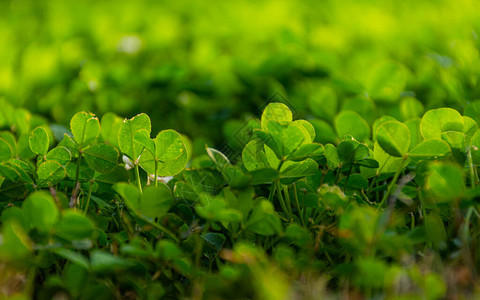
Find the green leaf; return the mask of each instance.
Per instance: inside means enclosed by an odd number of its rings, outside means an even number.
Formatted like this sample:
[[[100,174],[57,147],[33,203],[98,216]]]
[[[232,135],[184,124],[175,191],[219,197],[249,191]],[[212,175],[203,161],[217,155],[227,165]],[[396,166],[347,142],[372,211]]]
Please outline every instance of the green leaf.
[[[118,150],[114,147],[110,145],[106,144],[96,144],[88,147],[84,149],[84,153],[85,159],[88,165],[94,170],[100,173],[107,173],[113,169],[117,164],[117,160],[119,155]]]
[[[420,124],[420,129],[423,136],[426,139],[436,138],[437,139],[441,138],[441,133],[448,131],[454,131],[463,132],[464,126],[464,120],[462,116],[455,110],[450,108],[440,108],[427,111],[423,117]]]
[[[314,119],[309,121],[314,127],[315,131],[315,139],[314,141],[319,143],[324,144],[330,143],[335,144],[337,143],[337,135],[336,133],[330,124],[322,120],[316,119]]]
[[[297,120],[292,123],[296,124],[301,125],[308,133],[310,137],[310,138],[312,142],[315,138],[316,134],[314,126],[309,122],[305,120]]]
[[[143,190],[142,199],[140,205],[140,210],[142,214],[148,217],[153,218],[157,218],[161,217],[166,214],[174,200],[172,193],[169,187],[163,183],[159,183],[158,186],[149,186]]]
[[[64,134],[63,138],[60,142],[57,147],[60,146],[64,147],[71,152],[73,158],[75,155],[75,157],[79,155],[78,154],[79,147],[75,142],[69,135],[65,134]]]
[[[442,140],[446,141],[449,145],[452,151],[452,158],[461,165],[464,165],[466,157],[465,152],[465,136],[463,133],[454,131],[447,131],[442,133],[441,138],[442,136]]]
[[[124,121],[121,126],[119,131],[118,142],[121,152],[128,156],[128,157],[134,161],[138,159],[144,146],[135,141],[135,134],[138,130],[145,129],[149,134],[151,131],[151,123],[150,119],[146,114],[142,113],[130,119]]]
[[[271,138],[264,141],[275,153],[279,159],[284,159],[294,152],[296,150],[303,144],[311,143],[310,137],[307,131],[300,125],[293,123],[280,123],[276,121],[269,121],[266,126],[267,130],[271,137]]]
[[[464,124],[464,128],[463,132],[465,135],[465,144],[468,145],[469,145],[472,138],[478,129],[478,125],[476,122],[476,121],[469,117],[463,116]]]
[[[40,191],[32,194],[23,202],[22,206],[25,216],[29,221],[31,227],[38,229],[39,232],[47,233],[53,226],[57,222],[59,213],[57,206],[51,195],[45,192]]]
[[[94,114],[87,112],[79,112],[73,116],[70,122],[70,128],[75,140],[80,147],[83,147],[92,143],[99,136],[100,132],[100,124],[98,118],[96,118]]]
[[[251,179],[250,185],[254,185],[267,184],[274,182],[279,176],[279,174],[277,170],[270,168],[265,168],[263,169],[257,169],[250,171]]]
[[[384,115],[377,119],[376,119],[372,127],[372,138],[374,142],[377,140],[376,135],[378,128],[384,123],[390,121],[398,121],[393,117],[388,115]]]
[[[361,141],[366,141],[370,136],[370,128],[367,122],[357,113],[353,111],[341,111],[336,117],[334,121],[336,130],[339,137],[344,137],[345,135],[349,135],[353,136],[356,140]]]
[[[217,168],[220,172],[224,171],[227,167],[231,166],[231,164],[227,157],[221,152],[213,148],[207,148],[206,151],[208,155],[212,160],[215,164]]]
[[[270,167],[265,153],[264,146],[263,142],[259,139],[254,139],[247,144],[244,148],[242,152],[242,160],[245,167],[248,171],[254,171],[252,170],[262,169]]]
[[[90,263],[91,271],[99,273],[115,273],[119,271],[133,266],[133,262],[125,258],[115,256],[109,253],[99,250],[93,250],[90,255]]]
[[[134,136],[135,142],[139,143],[141,145],[153,155],[155,154],[155,142],[150,137],[150,132],[145,129],[141,129],[136,131]]]
[[[444,158],[450,156],[451,152],[450,146],[444,141],[440,139],[427,139],[422,142],[410,151],[408,155],[411,159],[416,160],[426,160],[439,159]]]
[[[378,143],[379,142],[375,142],[374,147],[374,152],[373,150],[375,160],[379,163],[379,171],[381,174],[384,173],[393,173],[395,172],[401,167],[403,158],[400,158],[394,157],[387,153],[385,151]]]
[[[33,250],[33,244],[29,237],[25,231],[18,223],[13,220],[3,223],[1,228],[0,257],[2,261],[9,260],[22,260],[30,254]]]
[[[419,118],[415,118],[417,119],[411,119],[405,122],[405,125],[409,128],[411,140],[410,145],[410,149],[414,148],[417,145],[422,141],[423,141],[423,137],[420,131],[420,125],[421,119]]]
[[[24,229],[28,231],[29,230],[31,226],[30,221],[25,214],[24,210],[17,206],[12,206],[4,209],[1,214],[0,220],[3,224],[10,221],[13,221],[17,223]]]
[[[377,137],[377,141],[382,148],[389,154],[396,157],[402,157],[408,152],[410,144],[410,132],[407,126],[401,122],[395,121],[389,121],[384,123],[378,128],[376,136]]]
[[[319,159],[321,157],[325,155],[325,149],[323,145],[315,143],[310,143],[312,144],[306,144],[302,145],[294,152],[288,157],[288,160],[297,161],[303,160],[307,158]]]
[[[295,180],[303,177],[310,176],[314,175],[318,170],[318,164],[314,160],[310,159],[305,159],[304,161],[296,162],[286,162],[282,168],[280,174],[281,182],[285,184],[291,183]]]
[[[480,130],[477,130],[475,134],[473,136],[471,140],[471,147],[470,149],[472,157],[472,160],[475,165],[479,165],[480,163]]]
[[[8,142],[4,139],[0,137],[0,162],[7,161],[13,157],[14,155],[13,150]]]
[[[56,248],[58,249],[53,249],[52,252],[69,261],[87,270],[89,269],[89,263],[88,259],[84,256],[78,253],[68,249],[64,248]]]
[[[31,149],[35,154],[42,155],[46,155],[48,151],[49,145],[49,138],[48,134],[44,128],[42,127],[38,127],[33,130],[32,135],[29,139],[29,144]]]
[[[427,189],[430,189],[435,196],[438,202],[447,201],[458,199],[463,195],[465,189],[464,178],[463,170],[456,165],[448,163],[435,163],[430,165],[429,170],[427,181]]]
[[[56,235],[61,238],[70,241],[75,241],[87,239],[92,238],[95,230],[93,223],[91,222],[89,218],[82,214],[73,210],[65,210],[59,221],[55,227],[56,231]]]
[[[47,185],[51,186],[56,184],[63,180],[66,175],[66,170],[61,164],[56,161],[51,160],[47,160],[39,165],[37,170],[38,182],[39,185]]]
[[[29,183],[33,185],[34,184],[33,177],[34,172],[31,166],[25,162],[21,160],[16,159],[12,159],[7,162],[3,163],[13,169],[14,169],[19,176],[19,180],[23,181],[25,183]]]
[[[239,222],[243,219],[243,215],[239,210],[227,207],[224,197],[220,195],[212,196],[203,194],[199,196],[200,202],[196,205],[195,209],[199,216],[205,219],[219,221],[227,223],[234,222]]]
[[[114,185],[113,188],[124,200],[128,207],[132,210],[136,212],[138,212],[140,208],[140,191],[134,186],[127,183],[125,183],[121,182]]]
[[[325,156],[327,160],[328,167],[331,169],[333,169],[337,168],[340,164],[341,163],[339,158],[337,150],[335,146],[331,144],[326,144],[325,147]]]
[[[12,150],[12,153],[16,154],[16,139],[14,135],[14,134],[9,131],[0,131],[0,138],[3,138],[10,146]]]
[[[351,163],[355,162],[355,151],[358,146],[359,146],[359,142],[355,140],[345,140],[341,142],[340,142],[336,150],[340,162],[345,165]],[[366,154],[368,155],[368,151]]]
[[[285,104],[277,102],[273,103],[270,103],[264,110],[262,114],[261,121],[261,129],[263,130],[267,130],[267,124],[269,121],[273,121],[282,122],[282,121],[291,122],[293,118],[292,113],[289,108]]]
[[[63,166],[65,166],[71,159],[71,152],[65,147],[61,146],[57,146],[49,151],[46,155],[47,160],[51,160],[56,161],[62,165]]]
[[[1,176],[6,179],[13,182],[17,181],[20,177],[20,175],[18,171],[13,167],[9,165],[5,162],[0,164],[0,176]]]
[[[179,174],[186,166],[188,158],[188,154],[185,145],[181,136],[179,133],[173,130],[164,130],[159,133],[155,139],[155,158],[148,150],[141,155],[140,162],[140,166],[149,174],[155,174],[155,161],[157,161],[157,172],[158,176],[166,177],[167,176],[173,176]]]
[[[265,236],[269,236],[283,232],[282,226],[280,220],[276,214],[273,206],[271,202],[270,202],[265,199],[261,198],[256,200],[253,210],[246,224],[247,229],[257,234]]]
[[[125,182],[129,180],[129,178],[127,170],[123,166],[117,165],[116,167],[109,172],[105,174],[98,174],[95,178],[95,182],[102,184],[108,184],[112,185],[118,182],[122,182],[123,181]]]
[[[180,134],[174,130],[169,129],[159,132],[155,139],[156,153],[156,157],[160,163],[166,164],[171,163],[174,161],[179,160],[186,163],[186,148],[183,142],[183,140]],[[182,169],[186,166],[184,165],[178,169]],[[177,174],[182,170],[178,170]],[[171,175],[164,175],[167,176],[173,176]]]

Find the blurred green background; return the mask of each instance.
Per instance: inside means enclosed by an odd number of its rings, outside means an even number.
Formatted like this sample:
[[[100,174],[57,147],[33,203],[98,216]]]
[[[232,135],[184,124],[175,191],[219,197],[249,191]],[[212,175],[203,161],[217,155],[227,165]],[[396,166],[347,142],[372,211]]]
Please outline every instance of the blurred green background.
[[[480,61],[479,53],[480,5],[474,0],[440,1],[275,1],[271,0],[234,2],[192,1],[119,1],[13,0],[0,2],[0,98],[16,107],[23,107],[56,123],[66,125],[74,113],[81,110],[89,110],[100,116],[111,111],[127,118],[144,111],[151,116],[155,132],[169,127],[213,144],[219,144],[250,116],[258,116],[258,112],[270,97],[283,97],[296,109],[298,117],[320,119],[323,130],[331,125],[336,112],[344,108],[357,111],[369,122],[383,113],[401,116],[399,103],[406,97],[415,97],[428,108],[448,105],[467,113],[478,110]]]

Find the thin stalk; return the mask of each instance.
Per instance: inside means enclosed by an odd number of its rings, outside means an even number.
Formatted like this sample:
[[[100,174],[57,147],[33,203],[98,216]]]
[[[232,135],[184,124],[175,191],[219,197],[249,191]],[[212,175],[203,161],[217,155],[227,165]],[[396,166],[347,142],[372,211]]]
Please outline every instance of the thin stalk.
[[[89,186],[89,190],[87,198],[87,200],[86,204],[84,208],[84,212],[87,213],[88,211],[89,206],[92,192],[93,181],[90,181]]]
[[[348,180],[350,176],[354,165],[352,164],[348,172],[344,185],[344,191],[346,191],[346,187],[347,187]]]
[[[367,189],[366,191],[366,195],[368,195],[371,191],[374,185],[376,180],[383,169],[384,167],[387,163],[391,157],[392,156],[388,156],[384,163],[382,165],[376,173],[376,175],[374,176],[370,185]]]
[[[28,295],[33,298],[34,294],[35,286],[35,279],[37,271],[37,263],[35,263],[31,268],[29,272],[28,271],[27,279],[25,285],[25,289]]]
[[[306,227],[303,213],[303,209],[300,208],[300,206],[297,193],[296,185],[294,182],[293,187],[293,189],[295,201],[296,206],[299,213],[299,217],[304,228],[305,227]]]
[[[150,220],[147,218],[138,213],[135,213],[137,217],[138,217],[144,221],[162,231],[169,236],[176,242],[180,242],[180,241],[175,235],[175,234],[168,229],[162,225]]]
[[[158,185],[158,162],[156,158],[155,160],[155,168],[154,175],[155,187],[159,186]]]
[[[292,216],[293,214],[292,210],[290,197],[288,189],[288,187],[284,185],[282,185],[283,187],[283,192],[285,196],[286,205],[289,210],[290,215]]]
[[[72,207],[76,207],[77,204],[76,201],[78,191],[80,188],[80,184],[79,179],[82,156],[82,153],[80,149],[79,151],[79,156],[77,160],[76,170],[75,183],[76,181],[75,187],[72,193],[70,200],[69,206]]]
[[[279,181],[276,181],[277,188],[276,189],[280,204],[284,213],[288,215],[290,218],[289,213],[289,212],[285,204],[285,202],[282,195],[280,183]]]
[[[342,164],[339,164],[338,170],[336,175],[335,184],[338,184],[339,180],[340,180],[340,176],[342,168],[343,167]]]
[[[139,171],[138,163],[136,163],[135,166],[135,172],[137,185],[140,191],[140,193],[144,193],[142,192],[142,188],[141,181]]]
[[[395,186],[399,176],[403,170],[403,167],[408,157],[406,156],[405,156],[402,161],[396,173],[395,174],[393,179],[390,183],[387,190],[378,206],[378,208],[381,208],[387,200],[391,194]]]
[[[76,175],[75,180],[78,184],[80,171],[82,157],[82,153],[83,152],[79,151],[79,158],[77,160],[76,171]]]
[[[474,169],[473,160],[471,153],[471,149],[468,150],[468,155],[467,155],[469,167],[470,178],[470,182],[471,188],[474,188],[475,186],[475,173]]]
[[[271,202],[273,202],[273,198],[276,190],[276,183],[273,183],[270,188],[270,191],[268,199]]]
[[[63,210],[58,198],[56,192],[55,188],[53,186],[49,186],[50,192],[55,201],[56,204],[60,211],[62,211]]]
[[[200,265],[200,261],[203,248],[204,244],[204,240],[202,239],[201,234],[203,234],[207,233],[210,226],[210,224],[208,221],[204,226],[202,231],[197,235],[197,240],[195,252],[195,264],[198,268]]]

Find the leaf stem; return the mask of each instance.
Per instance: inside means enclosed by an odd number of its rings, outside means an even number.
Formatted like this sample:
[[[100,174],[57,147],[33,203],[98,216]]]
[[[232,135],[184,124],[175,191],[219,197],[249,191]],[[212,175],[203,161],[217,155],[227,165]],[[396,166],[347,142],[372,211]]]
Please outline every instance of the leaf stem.
[[[140,176],[139,170],[138,163],[135,163],[135,173],[136,177],[137,185],[139,189],[141,194],[143,193],[142,188]]]
[[[286,205],[289,211],[290,216],[292,216],[293,215],[291,203],[290,197],[289,193],[288,188],[286,185],[282,185],[283,189],[283,192],[285,196]]]
[[[471,188],[474,188],[475,186],[475,172],[474,168],[472,155],[471,153],[471,149],[468,150],[468,155],[467,155],[469,167],[470,176],[470,182]]]
[[[176,242],[179,243],[180,241],[175,235],[175,234],[165,227],[164,226],[145,217],[139,213],[137,212],[135,212],[136,216],[137,216],[144,221],[162,231],[169,236]]]
[[[304,218],[303,209],[300,208],[300,206],[297,193],[296,185],[294,182],[293,186],[293,190],[294,194],[295,202],[299,215],[299,217],[303,226],[306,227]]]
[[[86,204],[84,208],[84,212],[87,213],[88,213],[88,210],[90,202],[92,191],[93,181],[90,181],[89,186],[89,190]]]
[[[154,175],[155,187],[159,186],[158,185],[158,161],[159,160],[155,159],[155,168]]]
[[[71,196],[69,206],[72,207],[76,207],[77,203],[76,200],[78,191],[80,188],[80,184],[79,180],[80,176],[80,171],[82,156],[82,152],[83,151],[79,150],[79,156],[77,160],[76,170],[75,181],[76,183],[73,191]]]
[[[276,183],[277,187],[276,189],[280,204],[284,213],[290,218],[290,214],[287,208],[282,194],[281,185],[279,181],[277,179]]]
[[[405,156],[402,161],[397,171],[394,176],[393,180],[390,183],[387,190],[378,206],[378,208],[381,208],[387,200],[391,194],[395,186],[399,176],[403,170],[404,165],[408,157],[409,156]]]
[[[377,171],[375,175],[372,179],[372,181],[370,185],[369,186],[366,191],[366,195],[370,194],[371,190],[372,190],[374,185],[376,181],[376,180],[387,163],[392,156],[389,155],[386,159],[382,165]]]

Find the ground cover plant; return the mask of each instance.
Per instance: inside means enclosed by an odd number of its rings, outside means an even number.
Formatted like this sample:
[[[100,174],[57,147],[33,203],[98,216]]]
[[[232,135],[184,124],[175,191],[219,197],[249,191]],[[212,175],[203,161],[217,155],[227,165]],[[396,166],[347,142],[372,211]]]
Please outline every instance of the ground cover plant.
[[[207,147],[203,156],[190,157],[190,141],[171,128],[152,135],[150,118],[144,113],[125,120],[111,113],[99,120],[93,113],[79,112],[71,119],[69,132],[56,144],[51,129],[44,124],[25,123],[27,137],[7,131],[1,133],[2,223],[0,252],[6,272],[25,274],[25,282],[20,283],[24,295],[44,299],[62,295],[74,298],[168,297],[221,298],[225,297],[282,299],[296,297],[313,298],[339,292],[353,295],[437,299],[458,292],[470,297],[476,293],[475,277],[479,260],[477,230],[479,215],[475,198],[480,192],[477,166],[480,162],[480,131],[476,122],[450,108],[433,109],[422,113],[416,100],[408,99],[412,103],[404,113],[418,115],[403,122],[387,115],[377,119],[371,128],[363,118],[351,111],[341,112],[335,123],[337,133],[347,132],[336,145],[317,143],[315,127],[306,120],[294,120],[288,106],[279,102],[268,103],[259,119],[251,120],[251,134],[237,161],[231,161],[219,150]],[[2,278],[14,285],[15,277]]]
[[[249,1],[208,4],[203,1],[125,1],[14,0],[0,2],[0,299],[471,299],[479,296],[480,247],[479,242],[480,91],[478,84],[480,65],[480,7],[475,0],[439,1]]]

